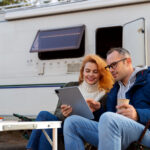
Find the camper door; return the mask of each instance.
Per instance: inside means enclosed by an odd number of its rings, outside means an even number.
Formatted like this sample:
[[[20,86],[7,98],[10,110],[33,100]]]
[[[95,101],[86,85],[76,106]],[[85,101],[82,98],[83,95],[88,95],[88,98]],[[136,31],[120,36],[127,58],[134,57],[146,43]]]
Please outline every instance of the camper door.
[[[128,23],[124,24],[123,29],[123,47],[130,51],[133,62],[133,66],[141,66],[146,65],[145,50],[145,20],[144,18],[140,18],[138,19]]]

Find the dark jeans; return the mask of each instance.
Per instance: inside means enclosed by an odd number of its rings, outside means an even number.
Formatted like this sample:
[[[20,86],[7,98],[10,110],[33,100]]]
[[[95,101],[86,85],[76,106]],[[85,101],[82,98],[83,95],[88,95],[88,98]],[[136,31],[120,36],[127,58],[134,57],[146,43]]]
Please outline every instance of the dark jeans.
[[[41,131],[43,130],[33,130],[30,137],[29,141],[26,148],[28,149],[37,150],[52,150],[52,148],[50,144],[47,140],[43,132]],[[38,115],[36,119],[36,121],[58,121],[59,119],[54,115],[49,112],[45,111],[41,111]],[[52,129],[46,129],[46,131],[51,138],[52,138]],[[62,128],[60,129],[58,129],[58,134],[63,134]]]

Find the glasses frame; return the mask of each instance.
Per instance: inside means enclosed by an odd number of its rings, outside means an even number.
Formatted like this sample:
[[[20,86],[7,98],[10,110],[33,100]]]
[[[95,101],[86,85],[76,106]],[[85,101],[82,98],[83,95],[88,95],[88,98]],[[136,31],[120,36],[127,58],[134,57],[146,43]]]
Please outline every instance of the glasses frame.
[[[124,58],[119,60],[115,62],[114,62],[109,65],[108,64],[105,68],[106,70],[111,68],[114,69],[116,68],[118,63],[127,59],[128,58]]]

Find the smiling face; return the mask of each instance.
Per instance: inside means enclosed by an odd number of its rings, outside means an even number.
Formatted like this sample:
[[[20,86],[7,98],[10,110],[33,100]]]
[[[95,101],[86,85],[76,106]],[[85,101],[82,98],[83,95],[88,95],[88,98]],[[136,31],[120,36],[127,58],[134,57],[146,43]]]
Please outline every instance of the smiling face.
[[[83,77],[86,83],[90,84],[91,85],[92,85],[98,82],[100,77],[100,74],[98,70],[97,64],[93,62],[87,62],[84,67],[83,73]]]

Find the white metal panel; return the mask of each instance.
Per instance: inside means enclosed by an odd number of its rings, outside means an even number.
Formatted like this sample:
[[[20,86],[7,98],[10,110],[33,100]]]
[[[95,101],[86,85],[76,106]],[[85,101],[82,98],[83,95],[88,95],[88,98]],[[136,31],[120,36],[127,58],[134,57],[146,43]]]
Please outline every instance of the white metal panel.
[[[9,121],[3,121],[1,122],[0,123],[0,132],[3,131],[8,131],[19,130],[34,129],[50,129],[55,128],[53,129],[60,128],[61,128],[61,121],[41,121],[43,122],[39,121],[29,122],[25,122]]]
[[[0,114],[3,115],[11,115],[14,113],[26,115],[37,115],[40,111],[44,110],[47,111],[54,112],[58,101],[58,98],[54,91],[55,87],[47,87],[43,88],[20,88],[0,89],[0,103],[1,101],[0,110]]]
[[[144,65],[146,64],[145,51],[145,22],[144,18],[140,18],[140,19],[135,20],[124,25],[123,30],[123,47],[130,51],[133,62],[133,66],[139,66]]]
[[[5,15],[5,19],[8,20],[18,19],[34,17],[46,15],[51,15],[67,13],[74,12],[84,11],[93,9],[100,9],[106,7],[114,7],[124,5],[129,5],[148,2],[150,0],[106,0],[87,0],[79,1],[75,0],[74,2],[64,3],[64,4],[60,2],[55,4],[51,3],[53,5],[49,5],[49,7],[47,7],[48,3],[46,6],[46,7],[39,6],[32,9],[26,9],[26,11],[24,11],[25,7],[23,10],[17,11],[11,11],[6,13]],[[37,8],[39,9],[34,9]],[[49,8],[50,7],[52,8]]]

